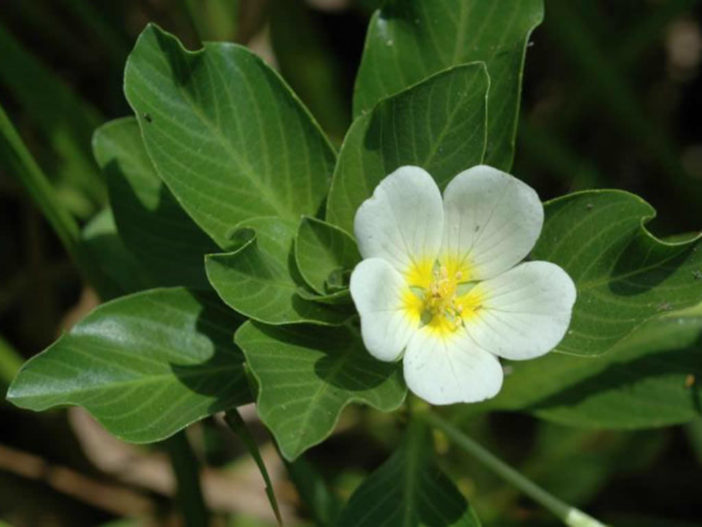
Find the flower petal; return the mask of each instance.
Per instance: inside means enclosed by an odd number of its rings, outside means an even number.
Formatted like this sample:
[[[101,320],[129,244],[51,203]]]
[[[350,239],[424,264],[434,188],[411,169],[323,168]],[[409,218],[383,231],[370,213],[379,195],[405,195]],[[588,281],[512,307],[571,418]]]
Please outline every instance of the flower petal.
[[[571,278],[562,268],[549,262],[535,261],[521,264],[497,277],[477,284],[470,294],[479,296],[481,306],[474,317],[466,322],[466,330],[477,345],[498,356],[514,360],[530,359],[547,353],[561,341],[569,325],[573,306],[576,298],[576,288]]]
[[[413,318],[405,307],[405,294],[411,294],[402,276],[387,262],[380,258],[371,258],[362,261],[355,267],[350,280],[350,292],[361,319],[361,332],[365,347],[377,359],[385,361],[393,361],[398,359],[411,337],[418,327],[419,320]]]
[[[354,228],[360,251],[364,258],[379,257],[389,261],[400,273],[405,273],[414,265],[428,259],[433,263],[437,256],[440,247],[443,225],[443,211],[441,194],[435,182],[425,170],[412,166],[404,166],[399,168],[381,181],[370,198],[363,203],[356,213]]]
[[[443,405],[461,402],[476,402],[495,396],[502,386],[503,372],[497,357],[477,347],[463,331],[447,336],[439,336],[431,330],[421,329],[410,339],[403,361],[405,380],[409,389],[421,398],[434,405]]]
[[[444,228],[442,248],[442,259],[454,260],[464,264],[459,266],[468,270],[471,280],[483,280],[499,275],[522,260],[534,246],[543,226],[544,210],[538,196],[532,188],[514,177],[491,167],[482,165],[474,167],[459,174],[449,183],[444,192]]]

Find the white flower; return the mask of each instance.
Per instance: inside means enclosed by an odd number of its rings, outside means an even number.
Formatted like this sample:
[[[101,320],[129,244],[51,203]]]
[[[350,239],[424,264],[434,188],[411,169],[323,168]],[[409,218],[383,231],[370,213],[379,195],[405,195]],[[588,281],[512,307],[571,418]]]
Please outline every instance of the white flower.
[[[404,378],[411,391],[432,404],[474,402],[495,396],[502,386],[503,373],[498,357],[514,360],[530,359],[544,354],[558,345],[568,327],[577,291],[569,275],[557,265],[537,260],[519,264],[534,246],[543,225],[543,207],[534,189],[512,176],[487,166],[476,166],[457,175],[445,188],[443,197],[431,176],[420,167],[404,166],[387,176],[358,210],[355,219],[355,232],[363,259],[351,275],[350,292],[361,318],[361,332],[366,349],[376,358],[385,361],[403,360]]]

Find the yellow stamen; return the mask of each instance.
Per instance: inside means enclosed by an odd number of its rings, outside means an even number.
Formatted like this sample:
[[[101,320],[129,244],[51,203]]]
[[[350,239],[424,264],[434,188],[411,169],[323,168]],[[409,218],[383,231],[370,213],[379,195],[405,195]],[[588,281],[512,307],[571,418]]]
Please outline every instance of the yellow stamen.
[[[480,295],[472,289],[464,294],[459,294],[459,286],[469,282],[470,270],[466,262],[459,262],[449,258],[442,262],[432,262],[424,261],[413,266],[405,275],[408,284],[408,288],[403,300],[406,312],[417,325],[425,326],[443,336],[454,333],[463,326],[466,321],[476,314],[480,307],[481,302]]]

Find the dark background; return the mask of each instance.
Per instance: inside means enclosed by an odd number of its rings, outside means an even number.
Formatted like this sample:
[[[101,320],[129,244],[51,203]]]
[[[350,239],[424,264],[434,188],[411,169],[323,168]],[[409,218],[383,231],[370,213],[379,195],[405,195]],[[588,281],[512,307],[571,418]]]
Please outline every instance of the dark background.
[[[544,200],[585,188],[621,188],[638,194],[655,207],[659,216],[648,225],[660,237],[699,231],[702,220],[702,6],[696,0],[546,0],[546,21],[534,34],[528,50],[517,153],[513,173],[535,187]],[[90,157],[91,129],[105,121],[131,113],[122,94],[123,66],[133,42],[147,21],[154,21],[180,37],[192,49],[202,40],[232,40],[249,45],[278,68],[338,145],[349,123],[351,94],[369,16],[377,1],[241,0],[236,17],[215,9],[218,0],[0,0],[0,101],[67,206],[84,224],[105,205],[104,185]],[[655,526],[702,525],[702,420],[684,427],[631,433],[566,429],[517,415],[501,414],[475,420],[471,432],[554,493],[618,525]],[[118,492],[125,489],[144,499],[155,524],[175,524],[168,493],[99,469],[81,440],[87,432],[62,410],[35,415],[0,403],[0,517],[18,526],[71,525],[102,525],[139,508]],[[26,359],[44,348],[95,304],[96,299],[82,282],[60,244],[11,174],[0,165],[0,390],[4,391],[19,356]],[[363,474],[380,464],[399,433],[390,418],[355,409],[345,415],[341,432],[311,453],[311,459],[342,497],[348,496]],[[549,516],[467,458],[452,459],[450,470],[487,525],[557,525]],[[201,459],[222,471],[241,456],[240,448],[213,423],[204,423],[193,432]],[[272,524],[255,520],[260,511],[242,508],[243,512],[218,515],[220,525],[263,526]],[[282,496],[299,517],[305,516],[290,486],[281,481]],[[57,476],[56,466],[70,469],[68,479]],[[158,458],[160,446],[138,452]]]

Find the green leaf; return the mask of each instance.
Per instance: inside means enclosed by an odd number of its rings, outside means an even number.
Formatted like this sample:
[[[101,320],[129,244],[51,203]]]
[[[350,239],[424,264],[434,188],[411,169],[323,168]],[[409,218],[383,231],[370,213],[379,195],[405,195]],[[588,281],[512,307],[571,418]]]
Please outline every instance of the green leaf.
[[[301,287],[297,291],[298,296],[306,300],[332,305],[337,305],[350,304],[352,301],[349,289],[345,288],[332,293],[321,295],[310,291],[307,288]]]
[[[607,353],[596,357],[581,357],[555,352],[533,361],[511,362],[502,392],[495,398],[482,405],[482,409],[524,409],[544,418],[569,425],[619,429],[631,429],[664,426],[692,421],[699,418],[702,398],[702,353],[700,346],[702,335],[702,314],[675,314],[650,321]]]
[[[182,0],[183,5],[198,35],[200,40],[225,41],[233,41],[237,35],[240,5],[239,0]]]
[[[0,334],[0,392],[4,393],[4,391],[16,375],[20,368],[23,361],[22,357],[18,351],[6,340]]]
[[[472,509],[453,483],[436,465],[434,459],[434,449],[427,431],[418,422],[412,422],[402,444],[388,460],[364,481],[351,497],[341,516],[339,527],[375,527],[381,525],[387,527],[480,527],[481,523]]]
[[[46,350],[26,363],[9,389],[8,399],[17,406],[37,411],[60,405],[79,405],[85,407],[115,436],[131,442],[149,442],[161,440],[204,417],[250,400],[250,393],[243,369],[243,357],[232,343],[231,335],[241,320],[222,305],[212,294],[192,292],[182,288],[149,290],[103,304]]]
[[[150,288],[154,285],[153,280],[145,271],[123,242],[117,231],[113,214],[109,208],[105,208],[91,219],[81,231],[81,246],[90,258],[90,264],[96,271],[91,278],[91,284],[98,289],[102,299],[106,300]]]
[[[541,236],[531,256],[535,259],[554,262],[566,270],[575,282],[578,294],[569,331],[557,350],[576,355],[597,355],[605,352],[647,320],[668,311],[695,305],[702,297],[702,251],[698,251],[702,241],[683,243],[666,243],[656,238],[642,225],[656,215],[651,206],[636,196],[622,191],[586,191],[561,197],[545,204],[546,219]]]
[[[132,117],[109,122],[98,129],[92,138],[95,156],[107,179],[111,203],[120,236],[126,245],[138,258],[154,278],[156,285],[170,286],[179,285],[200,288],[209,287],[204,270],[204,255],[217,251],[217,246],[188,216],[156,173],[144,147],[137,121]]]
[[[224,420],[233,432],[239,437],[246,447],[257,466],[265,484],[265,491],[272,509],[277,521],[278,525],[282,527],[283,523],[281,517],[278,503],[270,477],[257,443],[254,437],[241,416],[237,410],[234,408],[229,410],[225,413]]]
[[[298,269],[308,285],[321,295],[326,295],[343,286],[343,272],[352,270],[361,257],[354,239],[346,232],[326,222],[310,217],[304,217],[299,226],[295,243],[295,257]]]
[[[327,206],[327,219],[348,232],[353,232],[353,218],[359,205],[370,196],[380,180],[400,166],[415,165],[424,167],[442,187],[456,174],[483,161],[485,149],[488,78],[484,64],[474,63],[444,71],[403,92],[381,102],[372,112],[364,114],[353,123],[343,143],[334,175]]]
[[[137,116],[149,155],[158,173],[192,218],[224,249],[229,244],[228,235],[234,226],[251,217],[276,216],[296,222],[302,214],[314,215],[322,203],[334,162],[334,151],[307,111],[276,73],[246,48],[228,43],[206,43],[203,50],[187,52],[176,38],[150,24],[143,32],[128,60],[125,75],[125,94]]]
[[[288,475],[296,490],[305,509],[318,527],[335,527],[337,518],[341,508],[341,503],[339,498],[331,489],[318,469],[305,456],[301,456],[292,462],[284,460]]]
[[[526,47],[531,32],[543,20],[543,0],[533,0],[389,0],[372,18],[367,36],[365,48],[355,87],[354,112],[356,116],[370,109],[381,100],[447,67],[475,61],[485,61],[491,79],[488,114],[488,144],[485,163],[507,171],[512,163],[519,109],[522,74]]]
[[[351,316],[352,312],[339,310],[302,298],[298,293],[303,283],[296,270],[293,253],[293,244],[296,228],[294,223],[273,217],[251,219],[238,225],[235,233],[243,241],[241,247],[230,253],[214,254],[206,256],[206,270],[209,281],[225,303],[246,317],[270,324],[310,323],[325,324],[341,324]]]
[[[398,363],[383,363],[369,356],[357,334],[345,327],[294,326],[276,327],[247,321],[236,333],[235,340],[246,356],[246,361],[259,386],[257,405],[259,415],[276,439],[284,457],[290,461],[312,446],[324,440],[332,431],[343,408],[351,402],[363,402],[382,411],[393,411],[403,402],[406,392]]]

